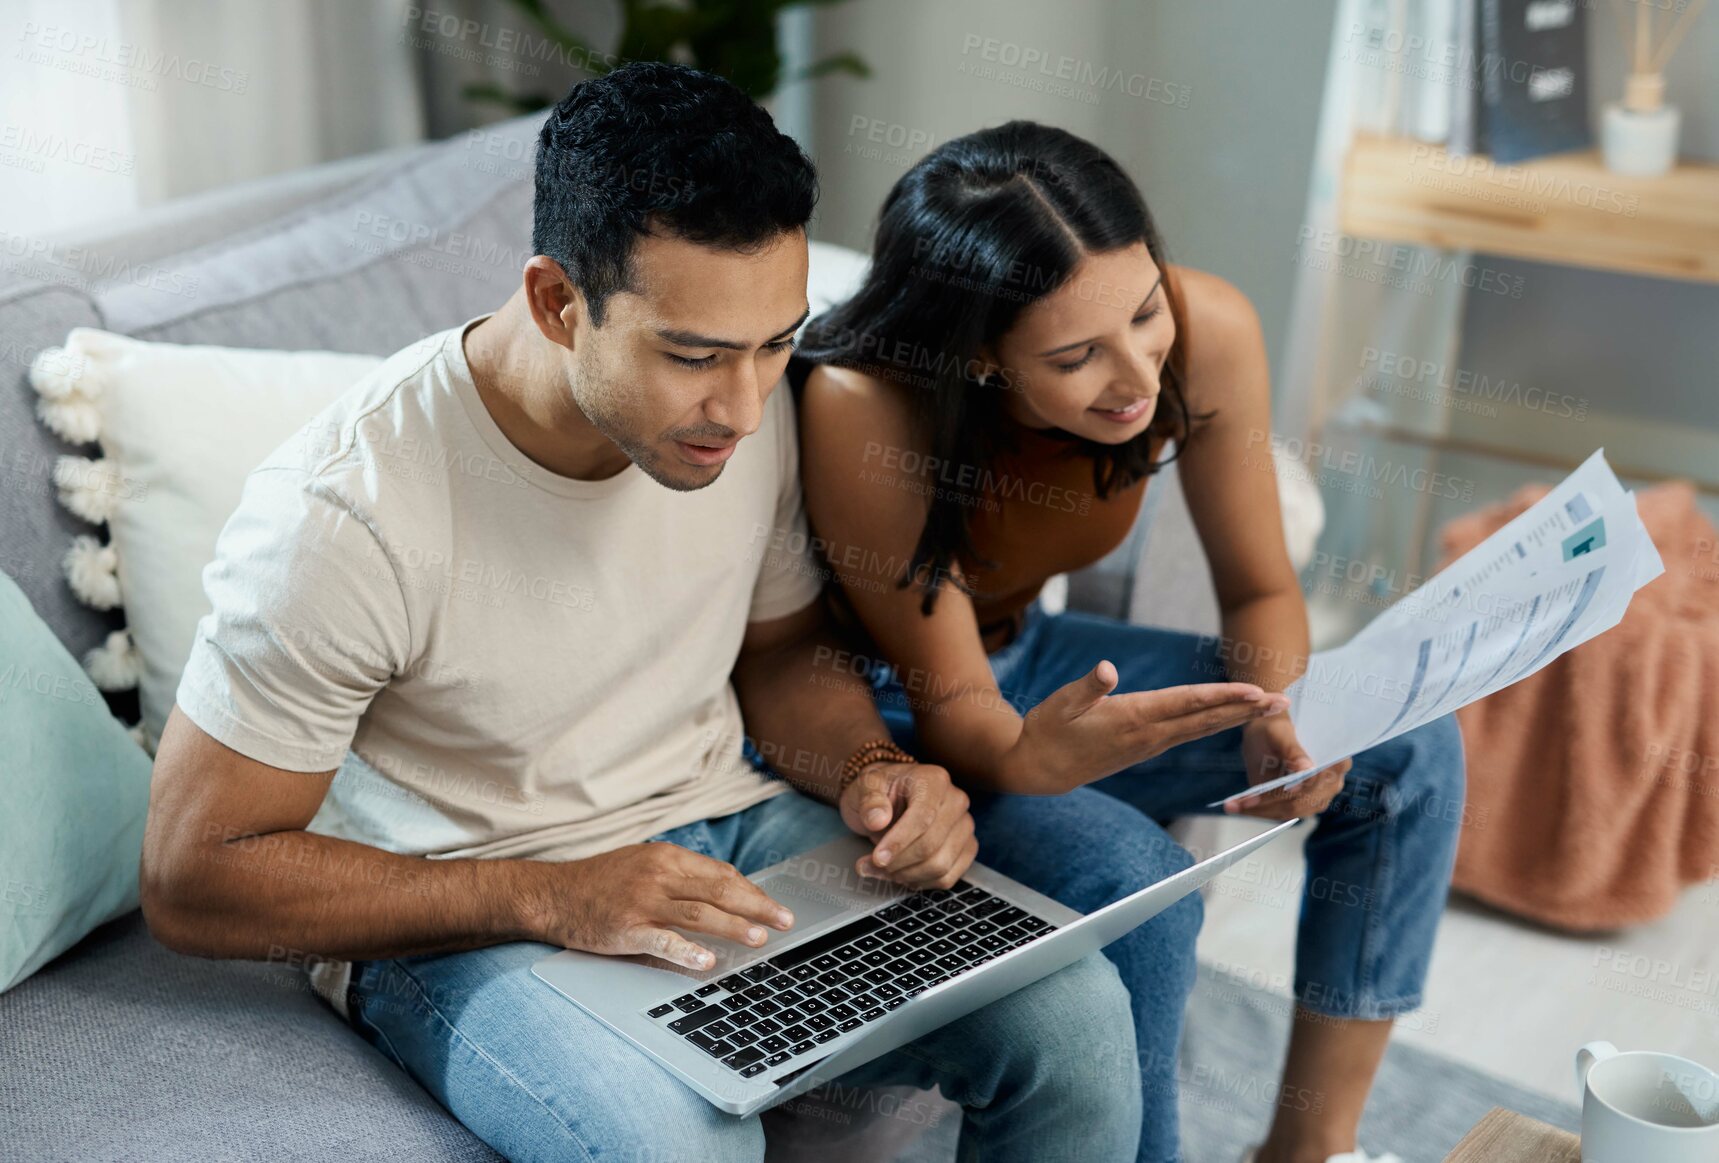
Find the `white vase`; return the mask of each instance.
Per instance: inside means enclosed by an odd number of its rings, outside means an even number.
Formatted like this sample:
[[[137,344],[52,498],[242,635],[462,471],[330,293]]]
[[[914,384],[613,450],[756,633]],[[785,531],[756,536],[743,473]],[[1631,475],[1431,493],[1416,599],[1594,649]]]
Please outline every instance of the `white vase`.
[[[1602,122],[1602,154],[1607,170],[1622,175],[1641,177],[1657,177],[1669,171],[1675,163],[1680,123],[1679,111],[1676,106],[1663,105],[1651,110],[1637,111],[1615,102],[1605,104]]]

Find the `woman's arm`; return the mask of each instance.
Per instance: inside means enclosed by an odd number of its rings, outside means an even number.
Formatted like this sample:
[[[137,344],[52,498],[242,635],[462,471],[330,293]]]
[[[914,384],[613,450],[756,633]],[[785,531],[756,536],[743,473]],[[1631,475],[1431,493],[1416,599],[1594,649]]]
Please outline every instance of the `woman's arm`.
[[[992,675],[970,599],[946,583],[928,618],[920,613],[922,590],[900,587],[930,509],[921,474],[905,471],[918,457],[908,399],[899,387],[849,369],[819,367],[809,377],[800,412],[803,481],[808,518],[849,602],[886,658],[895,664],[912,705],[918,735],[926,751],[973,786],[988,787],[1020,735],[1021,717],[1003,700]]]
[[[1305,606],[1285,544],[1272,454],[1269,376],[1262,332],[1253,306],[1237,288],[1214,274],[1174,267],[1188,315],[1188,402],[1191,411],[1213,413],[1190,440],[1179,459],[1179,470],[1192,519],[1206,553],[1222,617],[1225,657],[1230,674],[1273,690],[1283,690],[1304,671],[1309,645]]]
[[[899,586],[923,528],[928,507],[925,479],[905,469],[919,453],[904,389],[845,369],[820,368],[810,376],[800,413],[803,481],[810,522],[851,604],[886,659],[894,664],[907,694],[925,756],[943,765],[968,786],[1027,794],[1057,794],[1108,775],[1183,742],[1280,710],[1281,702],[1249,684],[1219,683],[1113,695],[1118,673],[1108,661],[1095,659],[1092,672],[1055,692],[1024,716],[997,689],[970,599],[953,585],[944,585],[929,617],[921,613],[922,590]]]
[[[1215,275],[1174,267],[1188,315],[1188,401],[1191,411],[1216,413],[1188,442],[1178,465],[1191,516],[1207,557],[1222,617],[1222,650],[1229,676],[1276,692],[1286,689],[1307,667],[1310,643],[1305,604],[1285,544],[1272,450],[1269,375],[1263,335],[1253,306],[1237,288]],[[1299,746],[1288,715],[1249,724],[1244,741],[1255,783],[1312,761]],[[1342,763],[1266,805],[1275,818],[1321,811],[1341,787]]]

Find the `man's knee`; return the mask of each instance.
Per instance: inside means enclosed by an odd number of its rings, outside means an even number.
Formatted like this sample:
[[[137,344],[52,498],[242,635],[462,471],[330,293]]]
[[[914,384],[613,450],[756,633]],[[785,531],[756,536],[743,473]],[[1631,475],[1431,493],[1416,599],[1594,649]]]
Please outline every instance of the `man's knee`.
[[[542,1157],[584,1160],[614,1156],[649,1163],[675,1163],[687,1157],[689,1143],[696,1145],[697,1158],[715,1163],[762,1163],[765,1152],[765,1135],[758,1117],[739,1118],[722,1112],[642,1054],[623,1069],[605,1073],[603,1083],[592,1077],[571,1077],[559,1096],[545,1096],[544,1101],[554,1109],[555,1120],[570,1131],[567,1153],[554,1152]],[[553,1137],[544,1135],[535,1141],[546,1142]]]
[[[528,965],[550,949],[527,943],[515,943],[414,961],[415,973],[394,965],[391,976],[366,975],[360,1012],[397,1052],[397,1060],[477,1135],[509,1159],[582,1160],[616,1154],[640,1160],[677,1160],[689,1141],[701,1143],[701,1159],[755,1163],[763,1158],[763,1133],[756,1119],[737,1119],[717,1109],[632,1045],[529,977]],[[393,996],[407,1004],[383,1006]]]
[[[697,1144],[698,1158],[716,1163],[763,1163],[766,1143],[763,1127],[757,1115],[743,1118],[722,1112],[653,1063],[652,1068],[663,1077],[630,1103],[629,1128],[616,1141],[606,1145],[607,1151],[627,1158],[668,1163],[686,1158],[688,1143]]]
[[[1089,1089],[1105,1096],[1106,1103],[1120,1097],[1137,1102],[1139,1093],[1138,1063],[1129,993],[1114,965],[1100,953],[1093,953],[1021,992],[1034,992],[1031,1030],[1025,1031],[1037,1059],[1066,1090]]]
[[[1096,952],[1036,984],[1050,995],[1046,1004],[1052,1015],[1030,1032],[1037,1073],[1054,1092],[1054,1101],[1071,1124],[1087,1128],[1095,1144],[1137,1140],[1143,1103],[1139,1060],[1129,994],[1112,962]],[[1105,1147],[1095,1157],[1105,1157]]]

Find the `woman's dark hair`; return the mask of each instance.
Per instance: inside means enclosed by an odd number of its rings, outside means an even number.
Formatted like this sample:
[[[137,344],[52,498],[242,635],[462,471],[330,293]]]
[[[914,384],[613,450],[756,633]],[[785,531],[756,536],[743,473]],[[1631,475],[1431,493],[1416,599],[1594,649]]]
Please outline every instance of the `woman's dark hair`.
[[[973,466],[982,481],[997,455],[1013,448],[1012,430],[998,391],[1019,387],[1019,373],[1006,370],[986,381],[980,352],[1006,335],[1026,307],[1063,286],[1084,256],[1143,243],[1162,272],[1166,255],[1139,190],[1107,153],[1062,129],[1017,120],[948,141],[920,161],[896,183],[882,206],[869,273],[857,294],[809,323],[799,343],[800,359],[848,367],[914,388],[916,427],[932,463]],[[1166,275],[1162,288],[1179,332],[1163,370],[1158,410],[1148,430],[1116,446],[1054,431],[1092,461],[1095,491],[1102,499],[1163,467],[1151,454],[1154,438],[1172,438],[1182,448],[1193,421],[1186,403],[1183,317],[1173,281]],[[920,585],[926,614],[956,561],[975,555],[967,518],[982,500],[972,490],[940,481],[902,585]]]
[[[585,298],[593,325],[601,326],[607,297],[630,286],[630,258],[638,237],[654,229],[710,246],[745,251],[809,222],[818,194],[814,168],[796,142],[778,131],[768,114],[728,80],[671,63],[636,62],[575,86],[550,112],[541,129],[534,170],[533,251],[556,260]]]

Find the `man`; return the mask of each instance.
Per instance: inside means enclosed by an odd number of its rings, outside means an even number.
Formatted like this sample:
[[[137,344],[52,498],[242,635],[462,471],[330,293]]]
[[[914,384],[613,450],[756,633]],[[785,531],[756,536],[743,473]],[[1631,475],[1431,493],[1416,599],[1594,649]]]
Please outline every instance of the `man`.
[[[206,956],[307,959],[331,1004],[485,1140],[511,1158],[762,1158],[759,1123],[721,1114],[636,1049],[530,976],[529,965],[556,948],[657,955],[690,968],[714,964],[700,933],[762,947],[794,918],[741,875],[852,830],[875,842],[856,871],[923,888],[953,884],[977,852],[966,798],[941,770],[867,748],[889,736],[861,682],[813,668],[825,635],[816,568],[780,548],[805,544],[790,396],[776,388],[806,308],[806,227],[817,192],[809,161],[734,86],[692,70],[641,63],[577,86],[544,123],[536,167],[533,250],[519,289],[493,314],[405,348],[254,470],[204,577],[213,612],[203,619],[157,757],[143,872],[143,905],[153,932],[173,949]],[[1096,955],[845,1076],[843,1084],[936,1084],[965,1106],[964,1140],[988,1160],[1133,1157],[1141,1113],[1127,996],[1110,964]],[[768,777],[739,758],[744,734],[795,784]]]

